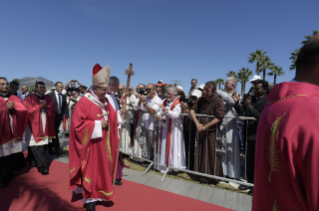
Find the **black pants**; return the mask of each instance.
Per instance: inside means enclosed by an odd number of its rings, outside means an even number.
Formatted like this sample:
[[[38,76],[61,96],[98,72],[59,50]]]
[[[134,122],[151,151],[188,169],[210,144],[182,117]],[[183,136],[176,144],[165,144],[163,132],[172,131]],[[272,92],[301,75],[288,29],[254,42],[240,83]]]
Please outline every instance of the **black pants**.
[[[28,147],[28,152],[27,163],[28,161],[31,167],[35,167],[42,168],[40,167],[49,168],[49,156],[48,145],[43,145],[41,146],[36,146]]]
[[[247,167],[246,171],[247,177],[247,181],[250,183],[254,183],[254,172],[255,154],[255,149],[256,141],[254,140],[248,140],[247,151],[247,159],[246,157]]]
[[[60,145],[59,138],[58,134],[59,136],[59,128],[61,124],[63,116],[61,115],[63,114],[57,114],[55,118],[55,122],[54,123],[56,138],[52,139],[52,143],[49,143],[49,149],[53,150],[51,149],[54,147],[56,151],[60,150]]]
[[[196,130],[194,129],[184,129],[184,133],[185,147],[186,159],[186,163],[187,169],[192,170],[194,170],[195,160],[195,138]]]
[[[22,151],[18,153],[15,153],[7,156],[1,157],[0,158],[0,183],[8,183],[13,176],[13,172],[22,170],[26,165],[25,159]]]

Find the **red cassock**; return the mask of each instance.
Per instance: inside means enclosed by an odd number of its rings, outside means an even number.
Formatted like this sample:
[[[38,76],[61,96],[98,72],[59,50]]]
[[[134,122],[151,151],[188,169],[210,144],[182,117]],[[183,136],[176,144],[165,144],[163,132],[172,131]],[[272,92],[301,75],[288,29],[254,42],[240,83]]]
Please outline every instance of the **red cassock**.
[[[103,117],[103,113],[102,108],[90,101],[85,95],[78,102],[72,114],[69,144],[69,157],[70,179],[70,189],[72,190],[78,187],[83,187],[83,198],[92,199],[97,199],[112,200],[115,196],[112,182],[116,165],[116,158],[118,150],[117,118],[117,114],[106,98],[107,105],[105,107],[108,119],[108,131],[104,129],[102,131],[102,138],[91,139],[94,129],[96,120],[101,120]]]
[[[28,126],[29,126],[36,143],[37,143],[43,140],[48,137],[50,138],[54,138],[56,137],[54,125],[54,122],[57,110],[55,105],[51,97],[47,95],[43,95],[43,101],[46,101],[47,105],[46,106],[46,124],[45,133],[43,133],[42,119],[41,114],[41,110],[40,106],[41,104],[37,96],[33,94],[34,95],[27,96],[24,101],[24,103],[23,103],[26,108],[28,112]]]
[[[18,97],[14,95],[10,95],[10,97],[6,100],[0,97],[0,146],[9,142],[13,140],[23,140],[23,135],[26,128],[28,114],[26,109],[22,103],[21,99]],[[13,133],[12,133],[10,125],[10,120],[9,113],[6,107],[7,102],[15,102],[14,107],[12,111],[13,127]]]
[[[264,108],[259,119],[259,123],[257,132],[255,166],[255,182],[253,198],[253,211],[273,211],[277,210],[284,211],[315,211],[319,210],[319,131],[318,127],[319,115],[319,87],[311,84],[290,82],[285,82],[274,87],[267,98],[269,104]]]

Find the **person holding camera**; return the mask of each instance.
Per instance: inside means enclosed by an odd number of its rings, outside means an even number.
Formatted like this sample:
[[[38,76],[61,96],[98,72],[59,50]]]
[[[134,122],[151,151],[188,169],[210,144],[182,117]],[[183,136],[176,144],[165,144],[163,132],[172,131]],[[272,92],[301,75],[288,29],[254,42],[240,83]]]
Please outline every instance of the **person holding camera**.
[[[70,91],[71,91],[71,92],[75,90],[75,91],[79,92],[79,88],[76,87],[76,82],[80,87],[83,86],[78,80],[70,80],[65,86],[65,88],[67,92]],[[68,86],[71,84],[71,87]]]
[[[140,141],[142,149],[142,156],[148,159],[152,159],[153,157],[153,148],[156,137],[154,133],[155,129],[155,116],[156,114],[160,109],[159,105],[162,104],[162,100],[157,96],[156,91],[156,85],[151,83],[150,82],[147,86],[146,91],[147,95],[139,94],[139,101],[138,105],[140,110],[143,111],[142,120],[141,125],[142,123],[142,133],[140,139]],[[140,93],[142,93],[141,91],[140,89]]]

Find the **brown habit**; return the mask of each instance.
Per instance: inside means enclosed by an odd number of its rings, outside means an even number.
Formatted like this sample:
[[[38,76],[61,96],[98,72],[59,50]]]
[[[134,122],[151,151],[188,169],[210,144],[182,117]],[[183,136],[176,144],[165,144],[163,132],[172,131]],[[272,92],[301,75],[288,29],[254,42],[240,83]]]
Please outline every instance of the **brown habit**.
[[[220,140],[217,141],[217,146],[215,146],[216,133],[219,135],[219,124],[216,131],[216,124],[205,131],[198,134],[198,146],[196,154],[197,163],[197,171],[208,174],[213,175],[219,176],[223,177],[222,162],[222,154],[217,152],[216,161],[216,171],[214,171],[215,155],[215,147],[219,149],[223,146]],[[222,100],[215,94],[214,94],[209,101],[202,97],[194,104],[192,108],[195,112],[195,113],[202,114],[212,115],[219,119],[223,119],[225,112],[225,108]],[[199,177],[200,181],[203,182],[213,184],[217,184],[217,180],[205,177]],[[199,123],[204,124],[204,125],[211,121],[214,118],[199,117]],[[207,156],[206,173],[205,170],[205,162],[206,154],[207,152]],[[207,144],[206,142],[206,135],[207,136]],[[206,144],[208,145],[206,149]]]

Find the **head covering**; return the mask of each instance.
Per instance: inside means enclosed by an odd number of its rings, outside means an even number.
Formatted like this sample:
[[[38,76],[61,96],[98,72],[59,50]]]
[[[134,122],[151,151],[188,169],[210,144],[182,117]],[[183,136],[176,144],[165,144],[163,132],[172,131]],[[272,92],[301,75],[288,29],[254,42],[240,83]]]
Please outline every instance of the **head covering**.
[[[200,98],[202,96],[202,92],[199,90],[198,89],[194,89],[191,93],[190,97],[191,96],[194,96],[198,98]]]
[[[57,88],[53,87],[50,89],[54,90]]]
[[[160,87],[164,85],[165,84],[159,83],[155,85],[159,87]]]
[[[66,90],[64,89],[60,92],[64,95],[66,94]]]
[[[258,75],[254,75],[250,81],[251,82],[258,80],[260,80],[262,78]]]
[[[109,79],[111,71],[109,66],[107,66],[103,68],[97,63],[93,68],[93,86],[106,87],[108,87],[109,83]]]
[[[177,87],[176,85],[176,88],[182,90],[183,91],[185,90],[181,87],[183,86],[178,85]]]
[[[198,89],[202,91],[204,89],[205,85],[206,84],[200,84],[202,85],[198,86]]]
[[[161,80],[162,79],[158,80],[158,84],[162,83],[161,84],[164,82]]]

